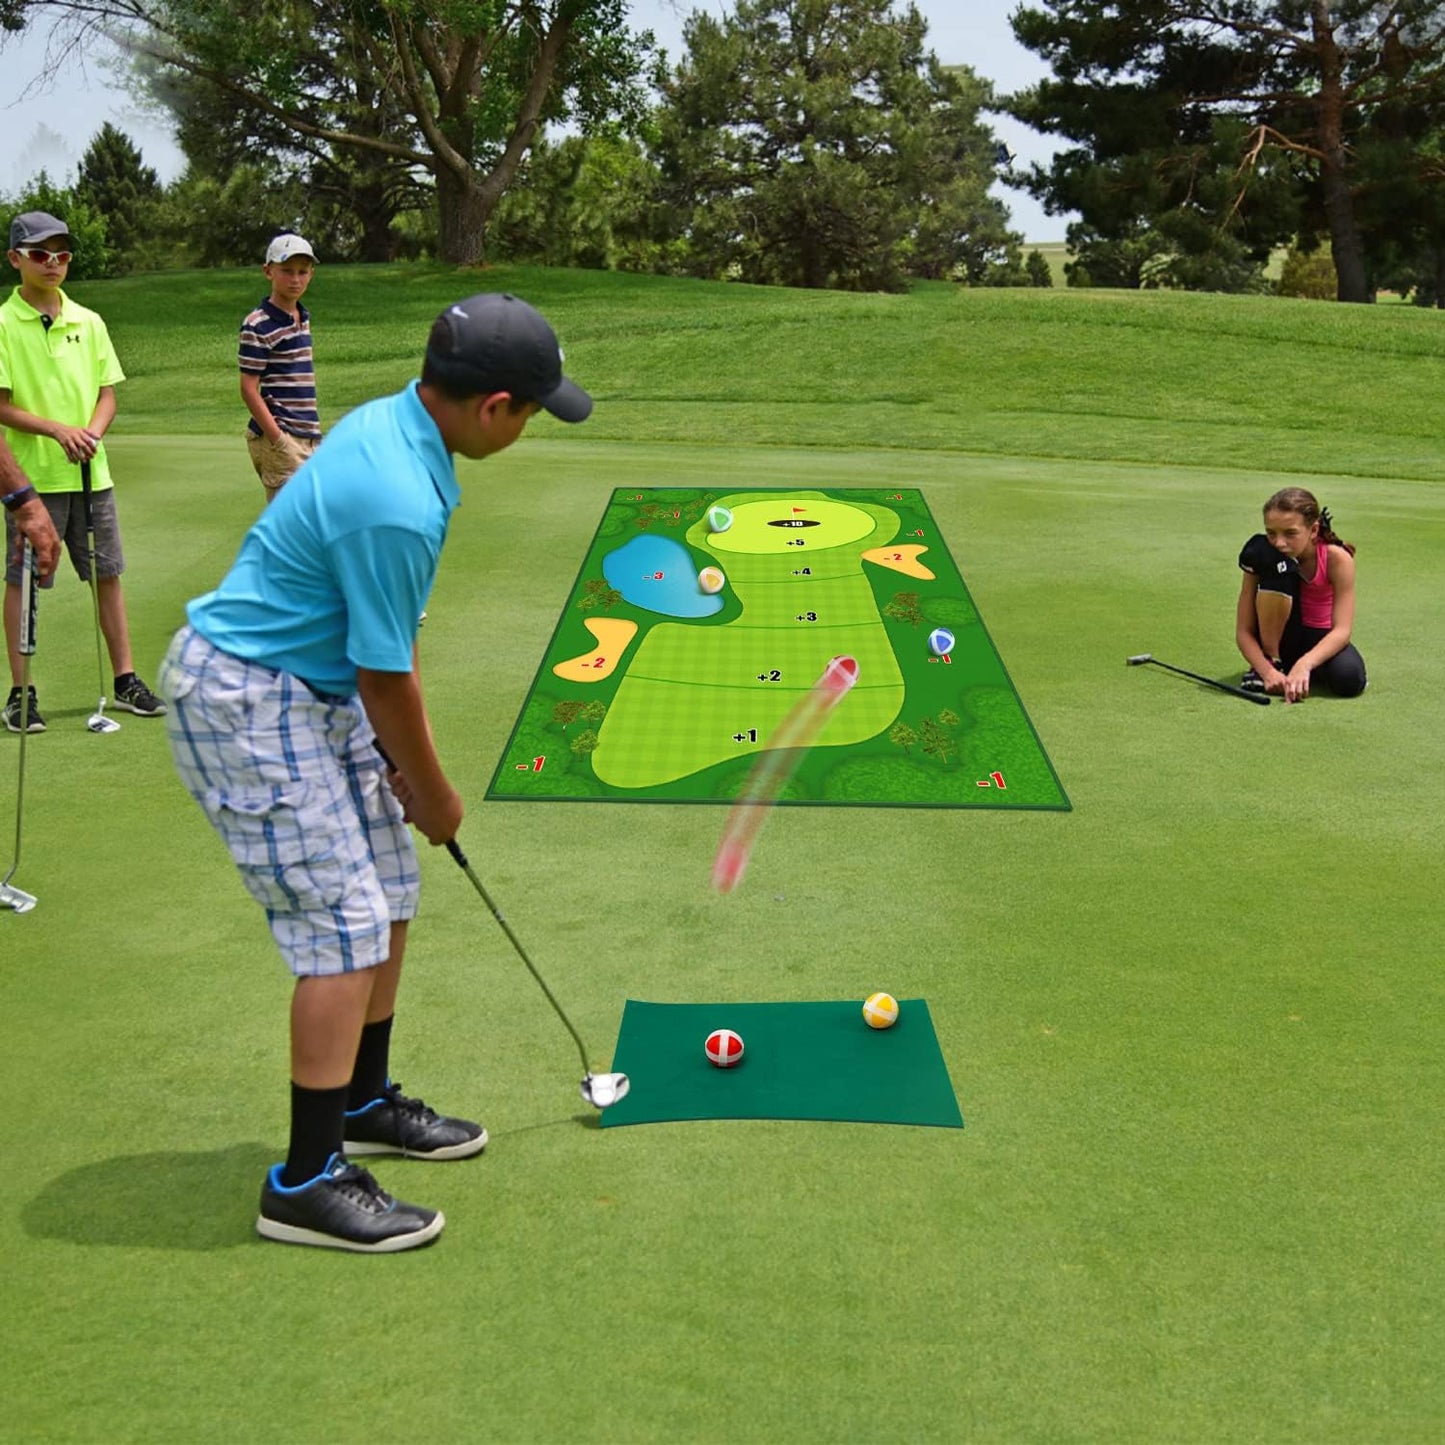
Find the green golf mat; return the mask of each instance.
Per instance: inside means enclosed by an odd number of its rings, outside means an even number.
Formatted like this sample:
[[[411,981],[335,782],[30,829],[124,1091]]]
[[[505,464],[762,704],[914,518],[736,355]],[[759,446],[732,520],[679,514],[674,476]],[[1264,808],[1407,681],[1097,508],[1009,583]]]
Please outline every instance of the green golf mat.
[[[923,1125],[962,1128],[963,1122],[925,999],[900,1000],[899,1020],[888,1030],[873,1030],[862,1020],[862,1000],[796,1003],[659,1004],[627,1000],[612,1068],[630,1076],[631,1093],[601,1114],[603,1127],[692,1119],[765,1118]],[[704,1046],[708,1035],[717,1028],[730,1028],[742,1037],[745,1049],[742,1062],[727,1070],[709,1063]]]

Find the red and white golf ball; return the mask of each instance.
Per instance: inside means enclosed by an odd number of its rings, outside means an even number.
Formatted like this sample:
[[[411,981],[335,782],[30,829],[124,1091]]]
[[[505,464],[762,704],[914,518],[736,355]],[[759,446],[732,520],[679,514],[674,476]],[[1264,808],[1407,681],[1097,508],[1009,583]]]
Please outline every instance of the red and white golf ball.
[[[709,1034],[706,1041],[705,1050],[708,1060],[717,1067],[727,1069],[735,1066],[743,1059],[744,1043],[739,1034],[729,1029],[718,1029]]]

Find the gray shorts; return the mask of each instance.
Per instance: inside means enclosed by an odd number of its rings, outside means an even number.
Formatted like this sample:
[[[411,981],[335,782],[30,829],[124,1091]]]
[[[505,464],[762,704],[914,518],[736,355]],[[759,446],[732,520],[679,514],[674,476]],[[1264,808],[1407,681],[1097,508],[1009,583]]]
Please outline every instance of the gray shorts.
[[[83,492],[38,493],[67,549],[73,567],[82,581],[88,583],[90,576],[87,548]],[[92,492],[92,509],[98,578],[119,577],[125,569],[113,487]],[[19,586],[21,579],[21,568],[13,560],[17,535],[15,518],[6,511],[6,582]],[[54,584],[54,575],[42,585],[48,587]]]
[[[180,778],[223,840],[250,894],[264,907],[273,937],[291,971],[298,976],[344,973],[380,965],[390,956],[390,924],[415,917],[421,885],[415,847],[398,802],[387,785],[372,729],[358,700],[320,697],[298,678],[227,655],[186,625],[177,634],[162,665],[158,686],[169,705],[166,728]]]

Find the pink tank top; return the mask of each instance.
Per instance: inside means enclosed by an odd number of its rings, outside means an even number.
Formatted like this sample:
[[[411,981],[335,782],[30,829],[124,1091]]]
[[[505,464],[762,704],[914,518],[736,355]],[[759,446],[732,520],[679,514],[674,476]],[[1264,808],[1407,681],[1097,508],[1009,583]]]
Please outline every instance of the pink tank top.
[[[1299,596],[1300,604],[1300,623],[1307,628],[1327,630],[1332,627],[1333,589],[1328,579],[1329,562],[1328,558],[1329,544],[1319,544],[1317,548],[1317,569],[1313,580],[1301,579]]]

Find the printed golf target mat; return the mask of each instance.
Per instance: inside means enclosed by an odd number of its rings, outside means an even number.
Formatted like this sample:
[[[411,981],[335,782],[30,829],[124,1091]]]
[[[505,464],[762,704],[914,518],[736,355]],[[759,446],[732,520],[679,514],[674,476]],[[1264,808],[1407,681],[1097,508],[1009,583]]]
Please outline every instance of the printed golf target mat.
[[[919,490],[698,490],[637,488],[614,491],[488,791],[489,799],[729,803],[789,710],[816,685],[832,657],[853,656],[858,680],[834,710],[777,799],[779,803],[878,806],[1069,809],[1070,803]]]

